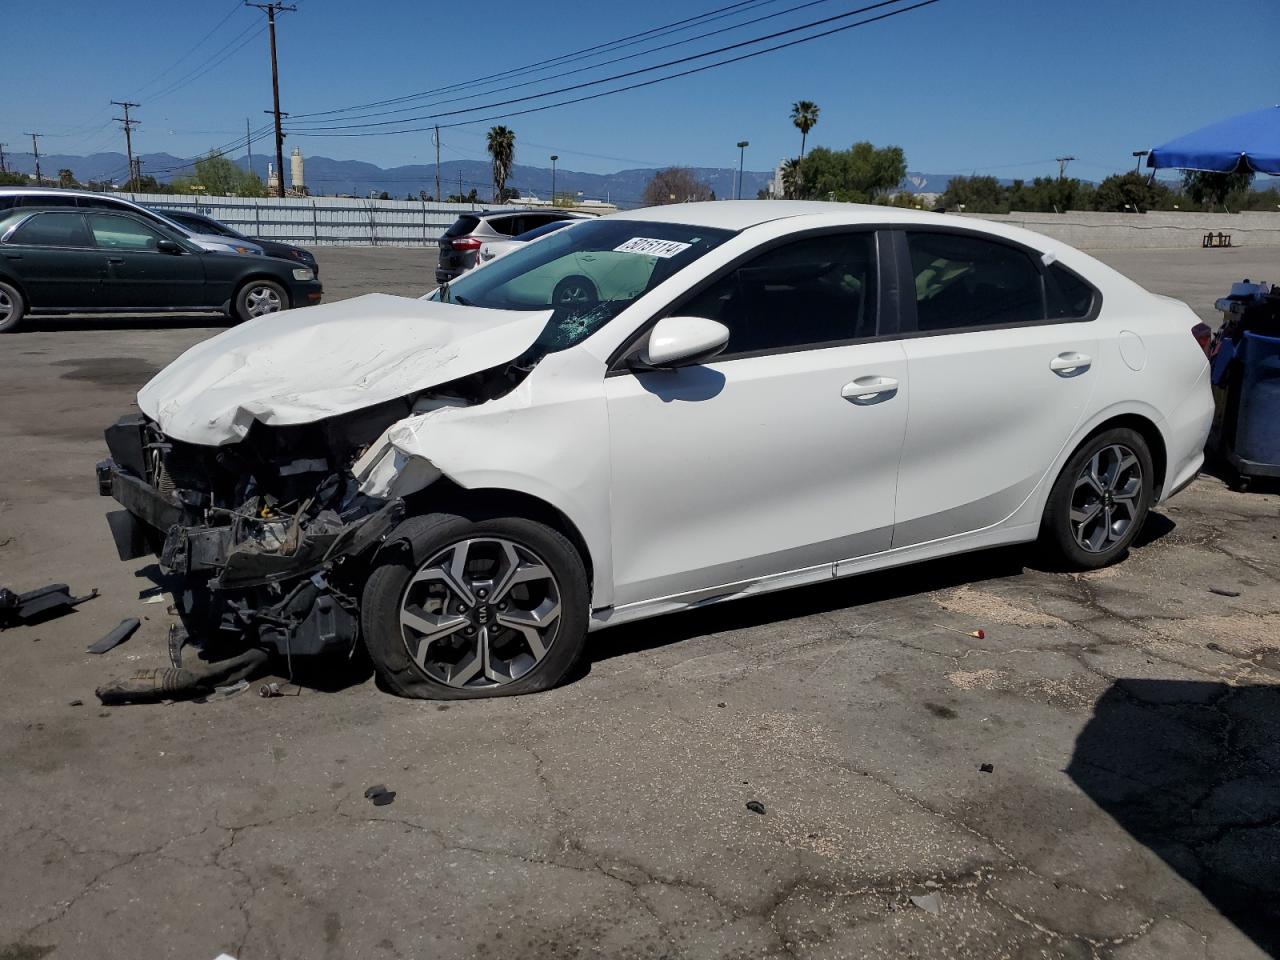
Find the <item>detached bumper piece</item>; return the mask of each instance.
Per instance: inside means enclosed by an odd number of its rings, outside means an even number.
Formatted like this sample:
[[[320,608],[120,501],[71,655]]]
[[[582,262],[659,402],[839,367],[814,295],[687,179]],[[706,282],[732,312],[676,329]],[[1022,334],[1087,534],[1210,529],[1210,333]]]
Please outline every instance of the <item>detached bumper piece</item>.
[[[361,495],[340,476],[319,471],[316,492],[280,507],[274,498],[253,493],[232,508],[215,504],[209,490],[186,485],[167,468],[172,447],[141,415],[124,418],[105,432],[112,458],[97,464],[99,492],[116,500],[124,509],[107,514],[108,523],[122,561],[157,554],[162,570],[183,580],[178,607],[193,635],[233,635],[288,657],[352,651],[358,633],[357,578],[351,571],[404,517],[403,500],[378,500]]]

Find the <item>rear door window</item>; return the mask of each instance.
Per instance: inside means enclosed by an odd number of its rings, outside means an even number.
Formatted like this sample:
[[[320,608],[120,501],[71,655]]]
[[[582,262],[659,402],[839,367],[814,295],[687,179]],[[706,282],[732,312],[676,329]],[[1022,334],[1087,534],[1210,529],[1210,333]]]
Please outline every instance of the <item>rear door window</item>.
[[[36,213],[15,230],[8,242],[14,244],[49,247],[92,247],[93,245],[80,214],[71,212]]]
[[[132,218],[107,213],[90,213],[88,217],[90,228],[97,246],[104,249],[140,251],[155,250],[162,235]]]
[[[1008,244],[969,234],[908,231],[907,240],[915,290],[917,329],[921,332],[946,332],[971,328],[1016,325],[1044,321],[1046,317],[1044,290],[1039,267],[1026,252]]]

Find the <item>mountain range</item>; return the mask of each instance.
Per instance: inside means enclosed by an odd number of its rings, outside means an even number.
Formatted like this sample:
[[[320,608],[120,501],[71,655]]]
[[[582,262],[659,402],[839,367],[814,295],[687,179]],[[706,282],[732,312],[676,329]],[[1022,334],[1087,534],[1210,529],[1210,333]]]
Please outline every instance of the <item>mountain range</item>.
[[[305,158],[305,181],[313,194],[364,196],[386,192],[393,198],[418,197],[420,191],[436,195],[435,164],[416,164],[385,168],[367,162],[312,156]],[[555,171],[555,191],[610,201],[625,207],[639,205],[645,186],[655,171],[650,168],[632,168],[602,175],[559,168]],[[123,185],[127,176],[128,162],[123,153],[109,152],[83,156],[59,154],[41,155],[41,173],[46,177],[56,176],[58,169],[70,169],[80,182],[108,180]],[[474,188],[482,198],[491,194],[491,172],[489,162],[478,160],[451,160],[440,163],[440,191],[445,196],[459,192],[460,179],[464,195]],[[192,160],[165,153],[141,154],[142,172],[165,182],[177,176],[190,176],[194,171]],[[551,168],[516,164],[507,183],[527,195],[550,197],[552,186]],[[733,194],[736,169],[699,167],[693,173],[709,184],[717,197],[728,198]],[[909,172],[901,188],[908,191],[942,193],[953,175]],[[744,170],[741,196],[753,199],[772,177],[773,171]],[[9,156],[9,168],[33,175],[35,162],[29,154],[16,154]],[[261,178],[267,178],[268,155],[254,152],[251,167]],[[244,169],[251,168],[248,155],[235,161]]]

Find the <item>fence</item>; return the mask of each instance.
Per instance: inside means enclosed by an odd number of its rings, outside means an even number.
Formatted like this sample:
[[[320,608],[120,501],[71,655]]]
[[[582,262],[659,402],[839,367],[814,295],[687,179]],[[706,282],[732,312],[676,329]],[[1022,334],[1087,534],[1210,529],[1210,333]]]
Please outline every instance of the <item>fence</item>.
[[[356,198],[252,198],[129,193],[124,195],[137,202],[151,207],[189,210],[210,216],[250,236],[310,245],[407,246],[431,246],[462,213],[488,208],[482,204],[360,199]]]
[[[1199,248],[1206,232],[1231,234],[1233,247],[1280,247],[1280,212],[1245,212],[1234,214],[1156,211],[1140,214],[1071,211],[1063,214],[1022,212],[999,215],[982,214],[964,215],[1015,225],[1044,234],[1081,249]]]

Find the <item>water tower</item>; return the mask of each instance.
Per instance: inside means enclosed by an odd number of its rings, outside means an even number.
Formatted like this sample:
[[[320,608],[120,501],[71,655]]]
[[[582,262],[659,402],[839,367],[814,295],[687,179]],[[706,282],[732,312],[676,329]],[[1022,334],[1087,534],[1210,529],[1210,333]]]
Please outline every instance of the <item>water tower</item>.
[[[300,195],[305,193],[304,164],[304,159],[299,148],[295,147],[290,158],[292,188],[293,192]]]

